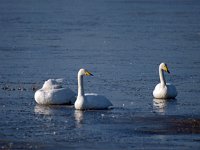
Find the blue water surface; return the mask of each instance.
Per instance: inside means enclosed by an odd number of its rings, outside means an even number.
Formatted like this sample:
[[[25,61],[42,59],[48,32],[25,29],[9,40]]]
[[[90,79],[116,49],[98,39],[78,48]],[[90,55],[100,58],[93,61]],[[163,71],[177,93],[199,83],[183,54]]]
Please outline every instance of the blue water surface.
[[[66,0],[0,0],[0,119],[0,149],[7,149],[115,149],[200,149],[200,75],[200,0],[194,0]],[[85,91],[98,93],[106,96],[113,103],[114,108],[110,110],[94,111],[77,111],[71,106],[39,106],[34,100],[34,90],[40,88],[46,79],[53,78],[65,78],[65,85],[77,92],[77,73],[80,68],[84,68],[92,72],[95,76],[85,78]],[[171,74],[166,74],[166,80],[174,84],[179,92],[175,100],[162,101],[153,99],[152,92],[155,86],[159,82],[158,67],[161,62],[167,62]]]

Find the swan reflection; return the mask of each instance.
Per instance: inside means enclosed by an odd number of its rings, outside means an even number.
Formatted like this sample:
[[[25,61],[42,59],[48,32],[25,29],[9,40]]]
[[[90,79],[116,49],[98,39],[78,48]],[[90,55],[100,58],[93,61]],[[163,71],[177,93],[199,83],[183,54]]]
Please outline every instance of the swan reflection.
[[[165,99],[153,99],[153,108],[155,112],[162,113],[162,114],[165,113],[167,104],[167,100]]]
[[[34,107],[34,110],[35,114],[45,115],[49,115],[54,114],[54,110],[51,106],[37,105]]]
[[[83,120],[84,118],[84,113],[83,115],[84,112],[80,110],[75,110],[74,112],[74,116],[76,123],[76,127],[78,127],[78,128],[82,127]]]
[[[169,113],[176,112],[177,110],[176,105],[177,107],[177,100],[175,99],[153,99],[153,110],[158,113],[163,114],[164,114],[168,111]]]

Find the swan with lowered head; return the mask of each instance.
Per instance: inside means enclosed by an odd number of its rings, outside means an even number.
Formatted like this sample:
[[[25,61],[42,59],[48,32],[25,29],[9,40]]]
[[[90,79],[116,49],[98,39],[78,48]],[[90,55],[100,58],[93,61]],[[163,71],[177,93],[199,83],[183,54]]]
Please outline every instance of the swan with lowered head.
[[[84,93],[83,78],[85,76],[93,76],[90,72],[84,69],[80,69],[78,73],[78,94],[77,98],[75,102],[75,109],[81,110],[94,109],[92,110],[104,109],[108,109],[111,105],[112,107],[112,103],[104,96],[93,93],[86,94]]]
[[[168,68],[166,64],[165,63],[161,63],[159,67],[159,71],[160,83],[156,85],[155,90],[154,88],[153,94],[154,98],[161,99],[166,99],[175,98],[177,95],[177,91],[175,86],[170,83],[166,83],[165,76],[164,78],[164,74],[163,70],[164,71],[168,73],[170,73]]]
[[[63,81],[62,79],[50,79],[46,81],[45,82],[42,88],[36,91],[34,96],[35,100],[38,104],[48,105],[55,104],[74,104],[76,98],[75,97],[76,95],[71,89],[62,87],[62,85],[61,85]]]

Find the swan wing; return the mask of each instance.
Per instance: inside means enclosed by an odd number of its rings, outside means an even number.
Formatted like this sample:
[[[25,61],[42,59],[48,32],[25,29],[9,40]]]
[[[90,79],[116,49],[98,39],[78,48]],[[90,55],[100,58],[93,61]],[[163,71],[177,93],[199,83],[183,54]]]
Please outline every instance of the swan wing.
[[[158,99],[162,98],[160,99],[167,98],[165,99],[171,98],[175,98],[177,95],[177,91],[175,86],[170,83],[166,83],[166,86],[162,87],[164,86],[161,86],[160,82],[159,84],[157,84],[153,92],[153,94],[154,98],[158,98]]]
[[[177,96],[177,92],[176,88],[173,84],[169,83],[166,84],[167,88],[167,96],[170,98],[175,98]]]
[[[165,98],[167,94],[167,90],[166,86],[163,87],[160,82],[159,84],[157,84],[153,92],[154,99],[155,98],[159,98],[157,99],[161,98]]]
[[[52,89],[57,89],[62,88],[62,86],[64,79],[48,79],[48,80],[44,82],[43,87],[43,89],[47,89],[45,90]]]
[[[112,104],[105,96],[99,95],[95,93],[88,93],[86,94],[85,94],[87,109],[106,109],[110,107],[111,105],[112,107]]]
[[[40,104],[46,104],[44,105],[53,104],[74,104],[75,100],[75,95],[76,95],[71,89],[67,88],[60,88],[58,89],[53,89],[47,90],[41,89],[37,91],[36,90],[35,96],[34,96],[37,103]]]

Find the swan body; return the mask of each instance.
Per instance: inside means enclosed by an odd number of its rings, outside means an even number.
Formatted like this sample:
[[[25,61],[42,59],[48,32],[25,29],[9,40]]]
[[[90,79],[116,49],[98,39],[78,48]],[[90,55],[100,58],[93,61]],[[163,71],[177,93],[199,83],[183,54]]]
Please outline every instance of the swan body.
[[[82,110],[91,109],[95,110],[102,109],[108,109],[112,104],[105,96],[96,94],[97,93],[89,93],[85,94],[84,92],[83,81],[83,76],[93,76],[92,74],[84,69],[80,69],[78,73],[78,94],[77,98],[75,102],[75,109]]]
[[[60,79],[50,79],[46,81],[45,82],[42,88],[36,91],[34,96],[35,100],[38,104],[48,105],[55,104],[74,104],[75,100],[75,95],[76,95],[71,89],[62,87],[62,80]]]
[[[154,88],[153,94],[154,98],[161,99],[166,99],[175,98],[177,95],[177,91],[175,86],[170,83],[166,83],[164,76],[163,70],[164,71],[170,73],[166,64],[165,63],[161,63],[159,67],[159,73],[160,79],[160,83],[156,85],[155,90]]]

